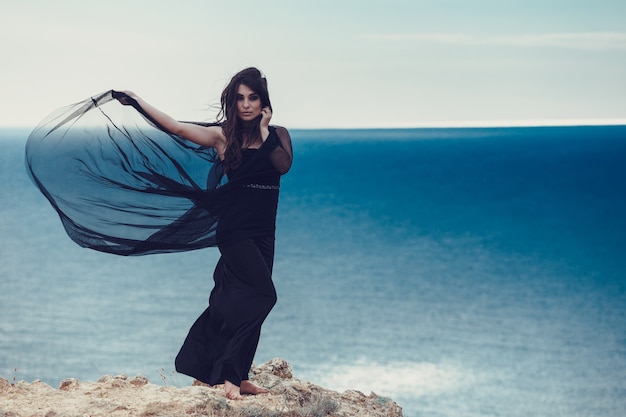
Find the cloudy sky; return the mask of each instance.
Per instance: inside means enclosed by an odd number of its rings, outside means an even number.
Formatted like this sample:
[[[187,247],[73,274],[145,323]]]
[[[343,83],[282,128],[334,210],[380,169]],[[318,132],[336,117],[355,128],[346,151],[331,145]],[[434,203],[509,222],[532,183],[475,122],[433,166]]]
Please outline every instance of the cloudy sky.
[[[267,76],[275,112],[274,123],[296,128],[375,127],[402,127],[440,125],[588,123],[626,123],[626,1],[620,0],[231,0],[75,0],[0,0],[0,92],[0,126],[32,126],[52,110],[110,89],[130,89],[179,119],[212,120],[221,90],[235,72],[247,66],[258,66]]]

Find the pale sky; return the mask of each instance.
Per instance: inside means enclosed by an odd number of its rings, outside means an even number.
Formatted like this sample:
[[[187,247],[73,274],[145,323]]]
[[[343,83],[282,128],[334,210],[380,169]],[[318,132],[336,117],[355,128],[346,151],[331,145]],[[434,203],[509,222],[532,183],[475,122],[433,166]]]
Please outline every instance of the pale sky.
[[[414,127],[438,125],[601,123],[626,123],[626,1],[622,0],[251,0],[56,0],[0,0],[0,92],[0,126],[34,126],[51,111],[110,89],[130,89],[180,120],[214,120],[215,111],[206,109],[218,103],[221,90],[236,71],[248,66],[257,66],[267,77],[274,109],[273,123],[295,128]]]

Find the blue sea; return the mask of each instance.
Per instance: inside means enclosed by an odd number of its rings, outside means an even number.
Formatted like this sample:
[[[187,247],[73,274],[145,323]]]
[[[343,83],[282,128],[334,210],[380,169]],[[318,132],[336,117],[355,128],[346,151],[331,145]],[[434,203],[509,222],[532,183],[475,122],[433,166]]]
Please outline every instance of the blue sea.
[[[466,128],[363,130],[292,130],[295,156],[293,170],[283,178],[278,221],[275,279],[279,300],[265,324],[255,362],[259,364],[278,356],[291,362],[296,376],[335,390],[355,389],[392,398],[403,407],[405,416],[618,417],[626,415],[626,126]],[[55,387],[66,377],[93,382],[106,374],[143,374],[155,383],[184,386],[192,380],[173,372],[175,356],[191,324],[206,306],[218,253],[214,248],[184,253],[127,258],[81,249],[67,237],[55,212],[27,177],[22,156],[28,129],[0,129],[0,376],[11,381],[40,379]]]

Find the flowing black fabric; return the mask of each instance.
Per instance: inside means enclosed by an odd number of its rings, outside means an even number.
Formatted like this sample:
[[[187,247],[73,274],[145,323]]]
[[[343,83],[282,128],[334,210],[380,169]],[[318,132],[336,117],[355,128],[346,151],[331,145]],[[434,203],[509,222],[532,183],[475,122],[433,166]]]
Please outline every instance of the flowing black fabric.
[[[124,106],[114,99],[117,92],[108,91],[57,111],[40,123],[29,136],[26,146],[26,166],[30,176],[58,213],[68,235],[79,245],[100,251],[122,255],[140,255],[191,250],[216,245],[216,230],[221,202],[229,187],[223,172],[223,166],[214,149],[201,147],[164,131],[137,106]]]

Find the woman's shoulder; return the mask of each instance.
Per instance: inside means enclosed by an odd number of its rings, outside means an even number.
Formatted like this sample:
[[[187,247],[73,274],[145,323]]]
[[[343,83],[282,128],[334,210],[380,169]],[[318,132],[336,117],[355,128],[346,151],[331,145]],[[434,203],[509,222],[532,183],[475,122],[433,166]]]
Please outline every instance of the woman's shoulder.
[[[271,127],[275,129],[276,133],[280,136],[282,135],[287,136],[289,136],[289,132],[288,129],[282,126],[276,125],[271,125]]]
[[[221,124],[216,123],[206,126],[205,128],[209,135],[213,137],[217,142],[221,142],[225,143],[226,141],[226,135]]]
[[[225,136],[221,126],[209,123],[196,122],[180,121],[182,122],[176,122],[177,129],[171,130],[171,132],[185,139],[202,146],[217,148],[223,147],[225,143]]]

